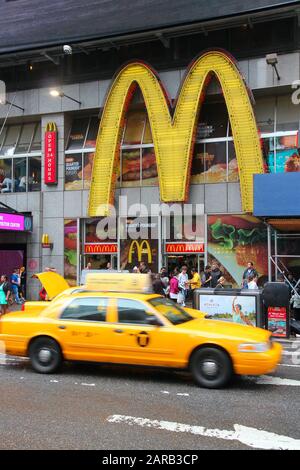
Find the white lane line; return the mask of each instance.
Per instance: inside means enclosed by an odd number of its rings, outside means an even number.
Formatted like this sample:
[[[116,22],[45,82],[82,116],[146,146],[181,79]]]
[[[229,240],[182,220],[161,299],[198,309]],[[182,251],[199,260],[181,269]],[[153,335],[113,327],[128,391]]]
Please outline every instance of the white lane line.
[[[188,396],[186,397],[190,396],[189,393],[178,393],[175,395],[180,396]]]
[[[81,383],[82,386],[91,386],[91,387],[96,385],[94,384],[96,383]]]
[[[278,364],[278,366],[285,367],[289,367],[300,368],[300,365],[290,364]]]
[[[170,394],[170,392],[166,391],[161,391],[161,393],[166,394]]]
[[[286,356],[290,356],[299,354],[299,351],[295,349],[294,351],[282,351],[282,355]]]
[[[50,380],[50,383],[57,383],[60,381],[56,380]]]
[[[107,422],[126,424],[132,426],[136,425],[146,428],[151,428],[173,432],[189,433],[190,434],[227,440],[233,440],[238,441],[250,447],[253,447],[258,449],[279,450],[300,450],[300,441],[292,438],[265,431],[236,424],[234,424],[234,431],[223,430],[206,428],[202,426],[194,426],[176,422],[152,420],[146,418],[120,415],[112,415],[107,418]]]
[[[300,381],[291,379],[286,379],[278,377],[268,376],[262,376],[258,378],[257,378],[256,382],[257,384],[266,385],[270,385],[289,386],[300,386]]]

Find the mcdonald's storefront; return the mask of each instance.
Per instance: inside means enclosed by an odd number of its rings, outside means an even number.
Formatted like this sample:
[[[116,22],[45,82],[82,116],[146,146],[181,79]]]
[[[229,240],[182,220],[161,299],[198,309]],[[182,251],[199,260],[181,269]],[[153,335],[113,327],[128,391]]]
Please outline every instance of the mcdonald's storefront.
[[[108,268],[131,270],[143,260],[155,273],[164,265],[170,270],[184,264],[202,271],[207,263],[218,261],[229,285],[239,285],[247,262],[252,260],[260,276],[261,283],[268,278],[268,232],[262,217],[253,215],[253,176],[264,173],[297,172],[297,163],[300,159],[298,145],[299,109],[292,105],[289,94],[265,97],[260,94],[253,100],[237,65],[230,55],[219,51],[211,51],[195,59],[181,82],[177,80],[175,89],[182,90],[169,101],[158,74],[140,61],[125,65],[111,81],[99,106],[86,109],[42,114],[40,122],[22,124],[14,138],[18,143],[12,155],[8,153],[8,138],[12,139],[18,126],[7,124],[5,134],[0,144],[3,155],[0,165],[5,173],[12,172],[12,181],[23,178],[24,186],[15,184],[4,194],[1,189],[0,199],[18,211],[30,211],[33,215],[33,232],[27,236],[27,276],[52,265],[73,285],[79,282],[81,271],[90,262],[95,270]],[[27,153],[19,153],[21,143],[25,149],[24,129],[28,135]],[[29,298],[36,298],[38,285],[29,288]],[[42,247],[42,234],[49,234],[48,246]],[[209,78],[216,92],[206,94]],[[114,217],[108,217],[110,204],[115,209]],[[139,216],[132,210],[134,206],[141,208]],[[168,211],[174,205],[182,212]],[[97,91],[89,97],[92,104]]]

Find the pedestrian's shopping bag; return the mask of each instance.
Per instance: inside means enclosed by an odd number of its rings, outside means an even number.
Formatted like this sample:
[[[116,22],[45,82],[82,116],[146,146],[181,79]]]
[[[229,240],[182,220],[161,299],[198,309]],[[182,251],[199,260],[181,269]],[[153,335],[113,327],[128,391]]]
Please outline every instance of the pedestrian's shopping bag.
[[[177,297],[177,302],[178,304],[182,304],[184,301],[184,296],[182,292],[180,290]]]

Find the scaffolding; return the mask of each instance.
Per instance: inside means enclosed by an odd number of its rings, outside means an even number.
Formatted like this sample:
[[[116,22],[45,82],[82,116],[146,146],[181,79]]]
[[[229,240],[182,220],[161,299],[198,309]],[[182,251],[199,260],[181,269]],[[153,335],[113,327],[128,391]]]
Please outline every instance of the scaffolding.
[[[298,279],[295,284],[291,282],[289,278],[289,274],[293,274],[288,266],[287,267],[284,261],[288,259],[295,260],[299,260],[299,269],[300,267],[300,233],[286,232],[288,233],[279,232],[268,225],[268,279],[270,283],[273,280],[277,281],[280,274],[283,277],[286,283],[290,288],[293,294],[300,298],[300,293],[298,288],[300,287],[300,274]],[[299,240],[298,247],[299,245],[299,254],[292,254],[280,253],[280,249],[278,245],[278,241],[283,240],[287,240],[291,239],[295,240]]]

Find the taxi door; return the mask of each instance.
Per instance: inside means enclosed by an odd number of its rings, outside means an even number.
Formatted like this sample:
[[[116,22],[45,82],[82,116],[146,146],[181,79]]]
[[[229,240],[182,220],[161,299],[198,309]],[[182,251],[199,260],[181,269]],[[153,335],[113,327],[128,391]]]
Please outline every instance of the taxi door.
[[[113,352],[114,362],[160,366],[172,366],[176,360],[176,352],[178,345],[178,339],[171,326],[162,326],[148,324],[151,318],[153,320],[155,313],[150,311],[146,303],[136,300],[125,298],[114,299],[116,311],[116,321],[113,327]]]
[[[60,341],[65,358],[75,360],[100,361],[109,361],[111,353],[112,333],[111,323],[109,321],[109,298],[92,295],[88,297],[79,297],[74,299],[63,308],[59,318],[57,320],[57,328]]]

